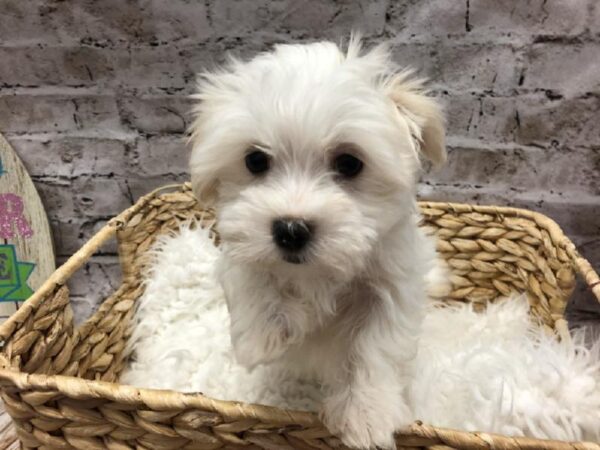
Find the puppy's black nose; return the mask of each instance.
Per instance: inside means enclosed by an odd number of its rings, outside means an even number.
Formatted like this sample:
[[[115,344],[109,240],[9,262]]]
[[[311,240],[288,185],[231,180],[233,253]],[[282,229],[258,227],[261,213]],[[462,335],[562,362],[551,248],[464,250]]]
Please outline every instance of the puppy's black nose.
[[[310,239],[311,235],[311,227],[305,221],[296,219],[277,219],[273,221],[272,228],[272,233],[274,241],[281,249],[291,252],[297,252],[304,248]]]

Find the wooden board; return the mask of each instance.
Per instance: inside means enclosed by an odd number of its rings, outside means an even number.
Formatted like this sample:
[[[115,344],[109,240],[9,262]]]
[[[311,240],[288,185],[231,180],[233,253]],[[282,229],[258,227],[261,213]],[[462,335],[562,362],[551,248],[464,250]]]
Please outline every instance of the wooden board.
[[[40,198],[32,181],[19,158],[4,137],[0,134],[0,322],[12,314],[23,301],[44,282],[55,269],[55,260],[48,220]]]
[[[18,443],[16,432],[11,419],[6,412],[4,406],[0,401],[0,450],[19,450],[19,441]]]
[[[55,268],[54,254],[48,221],[40,198],[21,161],[4,137],[0,133],[0,322],[9,317],[28,296],[39,287]],[[5,410],[4,406],[0,401],[0,450],[16,450],[20,448],[12,421]]]

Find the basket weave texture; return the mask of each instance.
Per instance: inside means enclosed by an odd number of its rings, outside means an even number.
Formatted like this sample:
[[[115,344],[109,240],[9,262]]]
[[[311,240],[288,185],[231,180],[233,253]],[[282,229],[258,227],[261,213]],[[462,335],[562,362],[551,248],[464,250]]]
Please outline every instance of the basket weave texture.
[[[118,376],[126,361],[125,347],[136,300],[143,292],[142,275],[149,262],[146,251],[160,234],[176,229],[180,221],[190,219],[210,221],[214,216],[212,211],[201,210],[187,184],[167,187],[149,194],[111,221],[49,278],[44,284],[0,329],[3,346],[0,355],[0,382],[1,396],[14,423],[23,449],[212,449],[245,447],[251,449],[321,449],[344,448],[338,439],[330,434],[313,413],[289,411],[276,408],[215,400],[202,395],[136,388],[118,384]],[[541,319],[542,326],[562,339],[569,339],[569,331],[563,314],[578,273],[600,300],[600,280],[588,262],[579,255],[575,247],[554,222],[541,214],[513,208],[475,206],[460,204],[421,202],[424,225],[435,229],[439,240],[438,249],[453,271],[453,289],[449,301],[473,302],[481,305],[512,292],[526,292],[532,314]],[[101,246],[114,237],[118,240],[123,283],[84,324],[75,329],[66,282]],[[547,449],[551,450],[600,449],[600,444],[558,442],[437,428],[417,422],[397,434],[398,448],[416,449]]]

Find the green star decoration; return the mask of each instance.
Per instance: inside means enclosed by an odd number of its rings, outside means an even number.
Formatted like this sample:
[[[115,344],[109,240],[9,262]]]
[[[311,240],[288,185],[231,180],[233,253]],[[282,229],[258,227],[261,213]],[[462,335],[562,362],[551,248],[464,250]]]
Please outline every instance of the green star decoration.
[[[15,245],[0,245],[0,302],[5,301],[23,301],[33,294],[33,290],[26,283],[28,279],[35,267],[35,263],[23,262],[17,261]]]

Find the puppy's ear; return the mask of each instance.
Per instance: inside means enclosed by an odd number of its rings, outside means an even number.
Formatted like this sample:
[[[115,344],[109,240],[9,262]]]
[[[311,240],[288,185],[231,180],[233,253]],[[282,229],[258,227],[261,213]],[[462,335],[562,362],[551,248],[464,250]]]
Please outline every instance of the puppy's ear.
[[[196,102],[192,110],[194,118],[188,130],[189,137],[188,144],[192,147],[189,162],[192,189],[199,202],[204,206],[213,206],[218,196],[219,172],[225,162],[222,151],[225,144],[221,135],[223,128],[223,118],[222,107],[230,96],[235,95],[232,80],[232,72],[228,69],[216,69],[211,72],[204,72],[198,75],[196,93],[190,97]]]
[[[217,198],[217,191],[218,181],[213,178],[207,178],[205,174],[200,174],[192,168],[191,182],[192,190],[198,201],[202,206],[207,207],[213,206]]]
[[[219,159],[219,155],[207,141],[211,137],[207,137],[206,116],[197,105],[197,115],[190,128],[190,138],[188,144],[191,144],[191,152],[189,162],[192,189],[197,199],[202,206],[207,207],[213,206],[217,199]]]
[[[387,86],[388,94],[400,113],[412,120],[416,126],[412,131],[417,141],[421,153],[437,167],[443,165],[447,157],[445,145],[445,122],[440,105],[436,100],[426,95],[422,80],[412,78],[412,72],[403,72],[391,78]]]

